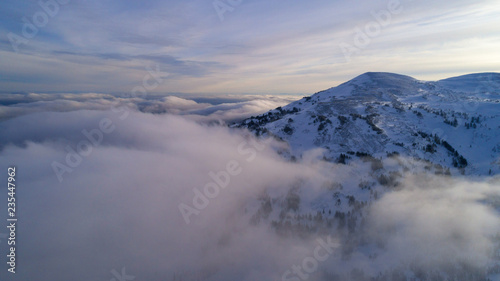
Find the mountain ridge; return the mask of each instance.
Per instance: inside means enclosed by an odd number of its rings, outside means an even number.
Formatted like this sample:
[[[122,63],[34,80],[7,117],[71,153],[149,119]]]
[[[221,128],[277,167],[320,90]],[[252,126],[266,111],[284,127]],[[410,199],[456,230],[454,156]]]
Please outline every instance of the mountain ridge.
[[[290,147],[289,155],[291,159],[301,158],[303,152],[316,148],[324,149],[324,158],[335,161],[349,153],[356,152],[368,154],[383,160],[387,155],[396,153],[406,157],[415,158],[467,174],[486,175],[500,172],[500,101],[500,73],[475,73],[434,81],[422,81],[406,75],[383,72],[366,72],[346,82],[263,114],[246,119],[236,126],[250,129],[257,134],[271,134],[287,142]]]

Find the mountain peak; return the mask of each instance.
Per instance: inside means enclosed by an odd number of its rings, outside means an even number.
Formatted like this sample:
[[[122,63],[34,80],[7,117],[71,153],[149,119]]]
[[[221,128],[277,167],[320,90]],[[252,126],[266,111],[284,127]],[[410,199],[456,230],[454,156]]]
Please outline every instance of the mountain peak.
[[[417,81],[417,80],[409,76],[394,73],[382,72],[367,72],[358,76],[348,82],[349,83],[353,83],[359,85],[363,85],[372,87],[387,88],[407,88],[414,85]]]
[[[453,90],[464,92],[485,93],[494,93],[499,94],[500,82],[500,73],[489,72],[491,73],[478,73],[470,74],[439,80],[437,83],[442,87],[447,88]]]
[[[406,80],[408,79],[415,80],[415,79],[409,76],[388,72],[367,72],[358,76],[353,79],[365,79],[367,78],[373,80],[383,80],[398,79],[402,79]]]
[[[366,72],[340,85],[318,93],[314,95],[321,99],[328,99],[332,97],[360,97],[365,98],[369,96],[384,100],[392,98],[382,94],[382,92],[389,93],[390,96],[395,95],[399,95],[417,92],[420,85],[419,81],[409,76],[399,74],[384,72]]]
[[[368,153],[374,157],[385,158],[395,154],[412,159],[421,159],[438,167],[457,168],[463,172],[481,174],[496,173],[500,172],[500,152],[499,133],[500,119],[498,113],[500,100],[491,94],[500,92],[500,73],[480,73],[451,78],[435,82],[420,81],[408,76],[393,73],[375,72],[367,72],[341,85],[315,94],[259,116],[247,119],[241,125],[259,134],[268,132],[288,142],[291,148],[290,154],[299,159],[303,152],[313,148],[323,148],[325,159],[339,159],[353,153],[361,155]]]

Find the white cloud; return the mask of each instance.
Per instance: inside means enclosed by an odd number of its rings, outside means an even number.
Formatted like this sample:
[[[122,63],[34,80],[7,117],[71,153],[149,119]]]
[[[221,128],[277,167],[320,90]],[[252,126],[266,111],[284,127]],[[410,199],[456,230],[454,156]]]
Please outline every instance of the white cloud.
[[[386,243],[387,250],[385,254],[389,263],[394,256],[400,257],[398,262],[405,264],[414,261],[426,268],[437,270],[444,264],[454,264],[458,261],[466,262],[478,267],[487,265],[489,261],[488,257],[494,252],[495,246],[492,240],[500,231],[500,220],[499,213],[483,202],[490,196],[500,196],[498,179],[490,182],[478,182],[455,179],[430,178],[424,179],[420,176],[407,178],[404,190],[387,194],[372,207],[372,231],[379,243]]]
[[[191,99],[172,96],[161,97],[153,96],[148,99],[140,98],[127,98],[105,94],[96,94],[92,93],[82,94],[48,94],[30,93],[28,94],[6,94],[0,95],[0,102],[7,105],[0,105],[0,120],[6,120],[18,116],[39,112],[61,112],[79,110],[108,110],[113,107],[127,106],[131,110],[138,110],[149,113],[162,114],[166,113],[184,115],[188,118],[201,122],[211,122],[215,121],[230,122],[247,118],[253,115],[257,115],[299,99],[299,96],[260,96],[254,95],[232,96],[207,96],[206,100],[229,100],[226,102],[214,104],[203,102],[199,103]]]
[[[303,208],[325,195],[322,183],[345,177],[343,167],[318,162],[288,163],[274,151],[284,144],[273,142],[263,146],[260,151],[252,143],[253,136],[216,126],[204,126],[177,116],[145,114],[131,111],[127,120],[121,120],[118,114],[108,111],[74,111],[60,113],[46,112],[17,117],[1,123],[3,133],[1,143],[25,143],[21,145],[8,144],[0,152],[0,167],[17,166],[17,194],[19,225],[18,272],[8,280],[111,280],[111,270],[126,267],[126,272],[140,280],[166,280],[183,275],[184,279],[225,280],[280,280],[283,273],[312,253],[317,245],[316,239],[326,234],[312,234],[307,238],[281,237],[265,222],[255,225],[249,223],[253,205],[265,190],[274,197],[286,193],[302,179]],[[352,268],[362,268],[366,274],[382,268],[389,268],[412,258],[431,268],[439,261],[468,258],[471,265],[481,266],[488,262],[488,251],[493,247],[492,236],[499,232],[499,213],[484,203],[498,195],[498,179],[489,182],[433,179],[419,177],[404,180],[399,191],[390,192],[372,206],[368,219],[369,231],[360,234],[369,244],[383,244],[386,250],[373,250],[381,256],[374,262],[369,257],[370,252],[358,248],[347,261],[338,251],[319,267],[322,272],[349,273]],[[197,215],[191,215],[191,224],[186,224],[178,208],[180,203],[192,204],[195,188],[201,190],[213,180],[208,173],[223,171],[229,161],[236,161],[242,169],[241,173],[230,178],[230,183]],[[86,138],[80,131],[96,129],[103,118],[108,118],[116,127],[113,132],[103,135],[103,141],[86,156],[59,182],[52,168],[53,160],[66,165],[67,144],[74,148]],[[237,149],[242,145],[254,152],[243,153]],[[318,273],[312,280],[326,278]],[[5,200],[6,192],[1,192],[0,200]],[[333,230],[329,235],[343,237]],[[193,103],[180,101],[189,107]]]

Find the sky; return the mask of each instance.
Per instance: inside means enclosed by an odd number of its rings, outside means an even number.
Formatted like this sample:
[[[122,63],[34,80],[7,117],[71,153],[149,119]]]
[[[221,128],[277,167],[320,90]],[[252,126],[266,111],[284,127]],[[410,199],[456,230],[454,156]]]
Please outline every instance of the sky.
[[[405,74],[423,80],[436,80],[469,73],[500,71],[500,29],[500,4],[497,0],[471,1],[390,0],[362,1],[312,0],[308,1],[256,0],[120,1],[116,0],[98,1],[55,0],[25,1],[3,1],[0,6],[0,92],[73,93],[124,93],[142,86],[152,93],[229,94],[311,94],[337,85],[368,71],[384,71]],[[153,70],[156,79],[146,79]]]

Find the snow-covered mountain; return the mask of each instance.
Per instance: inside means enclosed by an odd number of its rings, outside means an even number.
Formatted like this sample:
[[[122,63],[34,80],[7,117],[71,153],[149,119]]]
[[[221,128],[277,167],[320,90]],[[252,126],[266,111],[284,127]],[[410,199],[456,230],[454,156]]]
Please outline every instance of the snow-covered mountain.
[[[236,124],[231,127],[247,128],[259,136],[270,135],[281,139],[288,144],[286,149],[278,149],[282,156],[292,161],[311,164],[325,176],[321,178],[306,179],[298,178],[288,189],[278,190],[270,186],[260,197],[247,201],[245,209],[248,219],[255,224],[263,223],[272,226],[278,235],[306,237],[310,235],[329,234],[339,241],[339,254],[313,280],[500,280],[500,235],[486,235],[489,245],[482,255],[488,261],[481,266],[475,263],[479,258],[468,254],[476,251],[465,250],[464,245],[476,242],[475,238],[465,238],[456,227],[455,220],[464,222],[465,228],[475,228],[468,219],[459,214],[469,207],[458,197],[471,195],[461,191],[465,187],[480,193],[484,180],[498,191],[498,175],[500,171],[500,73],[473,74],[431,82],[417,80],[411,77],[389,73],[365,73],[345,83]],[[500,213],[500,198],[489,191],[489,199],[482,195],[477,205]],[[357,269],[359,264],[367,265],[364,272]],[[281,280],[306,280],[289,278],[285,274]]]
[[[420,81],[408,76],[389,73],[368,72],[340,85],[304,98],[288,105],[248,119],[238,126],[247,128],[259,134],[268,132],[288,142],[290,146],[290,158],[301,158],[303,152],[315,147],[324,148],[324,159],[345,163],[349,159],[367,156],[382,159],[392,155],[400,155],[430,163],[439,171],[480,175],[496,174],[500,173],[500,73],[486,73],[472,74],[446,79],[434,82]]]

